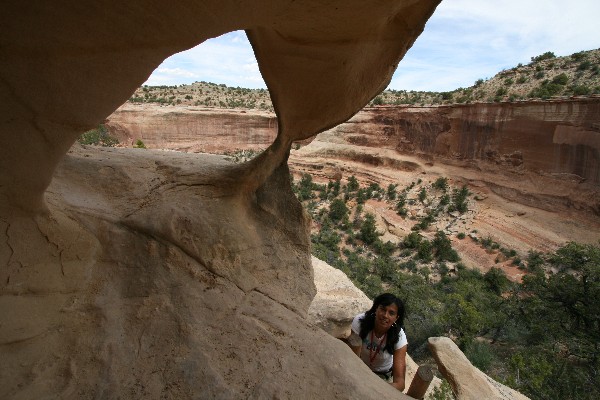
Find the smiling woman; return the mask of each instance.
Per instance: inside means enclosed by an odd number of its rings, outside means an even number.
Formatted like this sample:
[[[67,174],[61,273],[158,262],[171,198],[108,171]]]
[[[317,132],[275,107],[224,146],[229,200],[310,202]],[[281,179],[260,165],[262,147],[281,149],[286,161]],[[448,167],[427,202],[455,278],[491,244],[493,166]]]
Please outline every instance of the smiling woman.
[[[206,41],[188,50],[175,54],[164,61],[152,74],[144,84],[152,86],[190,84],[200,80],[230,86],[254,89],[267,87],[261,75],[251,46],[244,31],[234,31]]]
[[[402,391],[405,387],[407,339],[403,329],[404,311],[404,306],[401,300],[391,293],[383,293],[375,298],[372,307],[367,312],[357,315],[352,322],[352,331],[349,339],[349,343],[354,352],[367,364],[372,371],[397,389]]]

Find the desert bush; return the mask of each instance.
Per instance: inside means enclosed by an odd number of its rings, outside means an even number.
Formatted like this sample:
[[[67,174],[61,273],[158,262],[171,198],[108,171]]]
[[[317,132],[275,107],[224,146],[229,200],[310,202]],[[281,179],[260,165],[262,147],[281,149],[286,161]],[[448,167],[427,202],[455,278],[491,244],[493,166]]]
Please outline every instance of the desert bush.
[[[359,238],[367,245],[373,244],[375,241],[381,234],[377,232],[375,223],[375,219],[374,215],[370,213],[366,213],[364,220],[360,228]]]
[[[591,89],[588,87],[583,85],[579,85],[572,88],[573,92],[575,95],[588,95],[591,93]]]
[[[475,340],[466,346],[465,355],[473,365],[482,371],[487,373],[494,359],[494,355],[491,349],[491,347],[488,343]]]
[[[348,182],[346,188],[348,192],[353,192],[359,189],[359,185],[358,181],[355,176],[354,177],[353,175],[348,178]]]
[[[436,179],[432,185],[433,188],[438,189],[444,191],[446,191],[448,187],[448,183],[447,178],[443,177],[440,177]]]
[[[549,51],[538,56],[532,57],[531,56],[531,61],[533,62],[537,62],[554,58],[556,57],[554,53]]]
[[[101,124],[96,128],[85,132],[78,138],[78,142],[83,145],[96,145],[106,147],[113,147],[120,143],[117,139],[109,135],[108,130],[105,125]]]
[[[578,62],[582,60],[586,57],[586,54],[582,51],[571,54],[571,58],[575,61]]]
[[[588,60],[581,62],[578,66],[577,70],[580,71],[587,70],[593,64]]]
[[[568,77],[565,73],[561,73],[553,78],[552,83],[558,84],[561,85],[566,85],[566,84],[568,81]]]

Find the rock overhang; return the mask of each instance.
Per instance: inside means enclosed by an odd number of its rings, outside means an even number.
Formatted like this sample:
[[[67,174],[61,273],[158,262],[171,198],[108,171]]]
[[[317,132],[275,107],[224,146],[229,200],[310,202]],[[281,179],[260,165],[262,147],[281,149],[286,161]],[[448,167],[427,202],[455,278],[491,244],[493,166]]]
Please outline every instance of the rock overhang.
[[[260,70],[270,91],[279,121],[279,139],[282,143],[281,150],[273,154],[282,162],[292,141],[310,137],[349,118],[387,85],[399,61],[424,28],[425,23],[441,0],[413,1],[287,1],[274,2],[198,1],[190,0],[169,4],[160,1],[106,2],[79,2],[66,0],[59,3],[26,4],[15,1],[6,2],[0,21],[2,28],[0,56],[9,62],[0,66],[0,101],[5,111],[4,121],[0,125],[0,208],[14,207],[36,211],[44,210],[43,194],[58,163],[81,132],[98,124],[127,99],[165,58],[229,31],[245,29],[255,52]]]

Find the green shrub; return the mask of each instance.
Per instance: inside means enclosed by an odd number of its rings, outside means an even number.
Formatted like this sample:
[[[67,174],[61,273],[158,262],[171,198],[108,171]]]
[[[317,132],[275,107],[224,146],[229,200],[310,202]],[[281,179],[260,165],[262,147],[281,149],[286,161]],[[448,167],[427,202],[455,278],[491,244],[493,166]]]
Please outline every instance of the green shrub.
[[[139,148],[146,149],[144,142],[140,139],[139,138],[133,146],[135,148]]]
[[[422,261],[425,262],[429,262],[433,260],[433,256],[432,254],[433,248],[432,243],[425,239],[422,239],[419,244],[417,250],[417,258]]]
[[[382,97],[380,96],[376,96],[373,100],[372,104],[375,105],[383,105],[384,103],[384,101]]]
[[[418,198],[421,203],[422,203],[426,200],[427,196],[427,192],[425,188],[422,188],[418,195]]]
[[[403,240],[402,245],[404,248],[415,249],[417,248],[422,239],[422,237],[419,233],[415,232],[412,232],[406,236]]]
[[[479,369],[484,372],[488,371],[494,359],[493,353],[489,344],[485,342],[476,341],[476,340],[467,345],[465,355],[473,365]]]
[[[532,57],[531,56],[531,61],[533,62],[537,62],[545,60],[554,58],[556,57],[554,53],[548,51],[538,56]]]
[[[109,135],[108,130],[105,125],[101,124],[96,128],[85,132],[78,138],[78,142],[83,145],[96,145],[106,147],[113,147],[120,143],[117,139]]]
[[[375,222],[375,218],[373,214],[367,213],[361,226],[360,229],[359,237],[365,244],[370,245],[374,243],[375,241],[381,234],[377,232]]]
[[[565,73],[561,73],[553,78],[552,83],[558,84],[561,85],[566,85],[566,84],[568,81],[568,77]]]
[[[591,93],[591,89],[588,87],[583,85],[579,85],[574,87],[573,88],[573,93],[576,95],[588,95]]]
[[[312,176],[306,173],[302,175],[298,188],[298,192],[297,195],[299,200],[302,201],[310,199],[314,197],[312,190]]]
[[[337,222],[341,221],[348,216],[349,211],[345,203],[340,199],[335,198],[331,203],[329,209],[329,217],[332,221]]]
[[[451,241],[443,231],[438,230],[432,242],[432,245],[435,250],[435,258],[440,261],[447,261],[454,262],[459,261],[459,257],[456,251],[452,248]]]
[[[592,65],[590,61],[587,60],[580,63],[577,69],[578,71],[582,71],[587,69]]]
[[[574,61],[578,62],[584,59],[586,56],[585,52],[581,51],[572,54],[571,57]]]
[[[448,187],[448,183],[447,178],[443,177],[440,177],[436,179],[437,180],[433,183],[432,187],[439,190],[446,191]]]
[[[348,182],[346,188],[348,192],[353,192],[357,190],[358,190],[359,186],[358,180],[353,175],[348,178]]]
[[[535,97],[545,99],[558,94],[563,90],[563,84],[552,83],[545,81],[537,88],[533,90],[530,94],[531,97]]]

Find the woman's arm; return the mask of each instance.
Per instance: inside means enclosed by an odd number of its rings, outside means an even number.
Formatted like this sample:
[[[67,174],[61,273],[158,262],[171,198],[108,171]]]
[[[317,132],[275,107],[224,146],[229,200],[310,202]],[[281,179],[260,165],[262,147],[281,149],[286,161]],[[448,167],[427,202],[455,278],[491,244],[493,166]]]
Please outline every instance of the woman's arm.
[[[394,351],[392,372],[393,374],[393,382],[390,384],[402,392],[405,388],[406,362],[407,345],[406,345]]]

